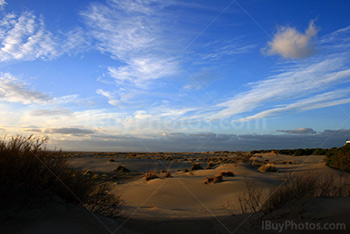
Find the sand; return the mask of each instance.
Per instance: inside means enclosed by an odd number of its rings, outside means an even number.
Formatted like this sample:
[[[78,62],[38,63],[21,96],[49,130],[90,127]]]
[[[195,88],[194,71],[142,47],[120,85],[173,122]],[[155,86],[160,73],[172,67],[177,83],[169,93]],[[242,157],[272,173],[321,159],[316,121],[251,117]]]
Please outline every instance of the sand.
[[[191,167],[192,163],[187,161],[177,160],[175,162],[146,159],[124,158],[113,158],[115,162],[109,162],[107,157],[68,158],[69,164],[77,168],[88,169],[95,173],[112,173],[117,166],[123,165],[131,171],[143,173],[156,169],[161,170],[171,169],[172,173],[172,178],[159,178],[147,181],[139,175],[127,181],[118,181],[108,180],[112,187],[111,193],[121,196],[123,201],[122,210],[123,218],[117,220],[100,216],[77,206],[68,205],[63,202],[53,202],[43,208],[34,209],[24,212],[19,212],[9,220],[1,219],[0,228],[1,233],[118,233],[232,233],[262,233],[259,213],[253,215],[240,213],[239,203],[236,196],[246,189],[246,181],[254,181],[259,188],[268,190],[270,186],[278,183],[282,177],[295,171],[316,171],[326,173],[336,173],[334,169],[326,167],[323,161],[323,156],[301,156],[297,157],[266,154],[254,156],[251,160],[261,162],[267,159],[278,169],[279,173],[269,172],[261,172],[247,163],[222,163],[213,169],[203,169],[190,172],[183,172],[178,170]],[[349,198],[315,198],[305,202],[304,219],[325,222],[328,220],[342,221],[350,225],[347,216],[350,212]],[[222,182],[213,184],[204,184],[205,179],[216,175],[224,171],[232,171],[235,177],[224,177]],[[272,217],[278,221],[282,219],[281,214],[289,214],[291,211],[282,209],[272,214]],[[201,161],[201,165],[205,168],[207,163]],[[296,231],[289,231],[285,233],[303,233]],[[291,215],[290,219],[297,218]]]
[[[252,159],[263,161],[267,159],[275,164],[273,165],[278,168],[279,173],[266,172],[260,172],[255,168],[250,167],[247,163],[229,164],[221,164],[213,169],[205,169],[193,171],[191,173],[178,171],[177,169],[190,168],[193,163],[180,161],[173,163],[169,166],[169,161],[162,160],[113,158],[115,162],[110,163],[107,158],[73,158],[68,160],[73,166],[100,172],[111,172],[119,165],[124,165],[130,170],[142,172],[150,171],[154,169],[163,169],[171,168],[173,178],[158,178],[146,182],[142,177],[127,183],[113,183],[112,193],[119,195],[124,202],[123,211],[125,216],[140,219],[161,219],[194,218],[206,218],[216,216],[225,216],[240,213],[240,207],[236,196],[246,189],[246,180],[252,180],[262,189],[269,189],[271,185],[279,183],[281,177],[296,170],[301,171],[333,171],[323,163],[323,156],[300,156],[296,157],[266,154],[260,154]],[[231,171],[236,175],[233,177],[224,177],[223,182],[208,185],[204,183],[205,179],[219,174],[221,171]],[[285,161],[291,161],[293,164],[281,164]],[[206,168],[207,163],[202,162],[201,165]]]

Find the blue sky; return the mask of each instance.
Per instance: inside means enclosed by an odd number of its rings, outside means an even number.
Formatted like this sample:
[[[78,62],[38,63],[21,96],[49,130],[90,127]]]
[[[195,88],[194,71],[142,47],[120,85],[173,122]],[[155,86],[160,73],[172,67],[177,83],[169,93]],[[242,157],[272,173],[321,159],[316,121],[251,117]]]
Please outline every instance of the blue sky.
[[[345,138],[350,138],[350,39],[350,3],[346,1],[181,1],[136,0],[124,1],[111,0],[99,1],[32,0],[28,1],[0,0],[0,131],[2,135],[24,134],[49,135],[51,145],[67,150],[146,151],[196,151],[219,150],[246,150],[268,148],[330,147],[343,145]]]

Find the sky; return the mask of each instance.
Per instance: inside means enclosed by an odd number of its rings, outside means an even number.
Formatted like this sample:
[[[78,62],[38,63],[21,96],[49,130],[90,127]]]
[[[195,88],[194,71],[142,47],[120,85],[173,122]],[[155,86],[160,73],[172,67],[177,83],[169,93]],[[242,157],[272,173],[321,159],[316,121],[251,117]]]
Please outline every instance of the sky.
[[[4,136],[22,135],[49,136],[49,146],[65,150],[88,151],[195,151],[240,150],[320,147],[325,148],[342,146],[350,135],[350,26],[350,1],[291,1],[222,0],[218,1],[152,0],[105,0],[79,1],[57,0],[0,0],[0,134]]]

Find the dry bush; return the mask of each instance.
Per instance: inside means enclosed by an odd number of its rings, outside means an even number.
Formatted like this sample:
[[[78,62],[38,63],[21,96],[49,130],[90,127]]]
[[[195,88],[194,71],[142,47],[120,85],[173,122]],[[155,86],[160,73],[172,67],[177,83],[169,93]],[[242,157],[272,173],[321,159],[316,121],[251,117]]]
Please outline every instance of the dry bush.
[[[109,163],[115,162],[115,160],[113,159],[109,159],[108,162]]]
[[[223,181],[223,176],[219,175],[212,177],[207,177],[204,183],[207,184],[214,183],[218,183]]]
[[[113,171],[118,172],[130,172],[129,168],[128,170],[124,165],[120,165]]]
[[[264,165],[263,162],[262,162],[258,160],[252,160],[250,164],[250,166],[254,168],[258,168]]]
[[[269,163],[264,165],[263,165],[258,168],[259,171],[262,172],[278,172],[278,170],[273,164]]]
[[[118,217],[120,214],[120,209],[122,201],[119,196],[114,195],[109,193],[110,189],[110,186],[106,183],[101,185],[100,185],[94,193],[90,194],[89,198],[82,206],[92,212],[98,213],[104,216],[113,217]]]
[[[263,191],[262,189],[258,188],[256,184],[253,180],[249,180],[245,178],[245,183],[246,191],[244,191],[238,194],[237,198],[240,205],[240,209],[242,214],[250,213],[254,213],[260,211],[264,203],[264,199],[266,196]]]
[[[203,169],[201,165],[199,164],[201,163],[195,163],[193,164],[192,165],[192,166],[190,170],[190,171]]]
[[[207,184],[208,184],[212,183],[214,178],[212,177],[207,177],[204,183]]]
[[[274,210],[278,209],[291,202],[296,201],[301,204],[308,199],[315,197],[343,197],[350,196],[350,175],[347,173],[329,174],[317,173],[302,173],[301,172],[288,175],[283,179],[279,185],[270,187],[269,189],[258,188],[254,182],[246,179],[246,190],[238,195],[237,199],[238,199],[242,213],[248,213],[262,211],[266,214]]]
[[[147,181],[157,178],[159,178],[156,171],[155,170],[150,172],[149,172],[144,175],[145,182],[146,181]]]
[[[172,176],[171,171],[168,171],[164,173],[163,178],[172,178]]]
[[[212,161],[210,161],[207,165],[206,169],[211,169],[217,165]]]
[[[56,195],[72,203],[79,203],[87,198],[93,187],[87,176],[84,176],[82,172],[69,167],[61,152],[54,152],[47,150],[44,146],[48,138],[41,138],[17,136],[7,140],[0,140],[0,207],[15,208],[24,208],[42,201],[46,198]]]
[[[218,183],[223,181],[223,176],[219,175],[215,176],[213,178],[213,183]]]
[[[222,171],[222,173],[221,171],[219,175],[225,177],[234,177],[234,173],[231,171]]]

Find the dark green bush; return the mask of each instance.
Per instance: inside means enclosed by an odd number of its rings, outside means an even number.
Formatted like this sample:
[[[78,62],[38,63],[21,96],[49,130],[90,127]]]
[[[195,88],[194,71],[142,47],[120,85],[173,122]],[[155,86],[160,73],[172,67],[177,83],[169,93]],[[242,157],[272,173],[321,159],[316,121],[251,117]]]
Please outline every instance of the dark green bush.
[[[350,172],[350,144],[348,144],[344,146],[339,148],[333,148],[328,151],[326,155],[325,161],[328,166],[339,169],[342,171]]]

